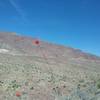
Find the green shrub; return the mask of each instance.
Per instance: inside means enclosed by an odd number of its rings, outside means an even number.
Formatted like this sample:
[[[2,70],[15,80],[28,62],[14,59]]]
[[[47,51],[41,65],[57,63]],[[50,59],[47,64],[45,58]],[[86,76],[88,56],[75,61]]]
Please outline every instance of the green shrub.
[[[100,89],[100,80],[98,80],[97,84],[97,88]]]

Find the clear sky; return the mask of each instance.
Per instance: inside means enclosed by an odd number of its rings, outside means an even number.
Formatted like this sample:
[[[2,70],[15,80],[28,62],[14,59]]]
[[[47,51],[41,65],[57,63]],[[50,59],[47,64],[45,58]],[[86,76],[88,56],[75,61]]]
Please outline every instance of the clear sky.
[[[62,44],[66,46],[68,46],[67,45],[72,47],[81,49],[81,50],[95,54],[100,56],[100,0],[0,0],[0,31],[13,31],[18,33],[18,34],[30,36],[42,39],[43,40],[58,44]]]

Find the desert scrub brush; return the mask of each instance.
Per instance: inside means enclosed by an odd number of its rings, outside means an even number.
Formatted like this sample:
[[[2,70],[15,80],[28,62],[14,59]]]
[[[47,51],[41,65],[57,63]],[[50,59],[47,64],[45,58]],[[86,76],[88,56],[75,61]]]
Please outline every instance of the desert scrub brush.
[[[97,88],[100,89],[100,78],[97,82]]]
[[[58,87],[54,88],[53,89],[53,94],[55,98],[55,100],[69,100],[69,97],[68,96],[64,96],[61,92],[60,88]]]

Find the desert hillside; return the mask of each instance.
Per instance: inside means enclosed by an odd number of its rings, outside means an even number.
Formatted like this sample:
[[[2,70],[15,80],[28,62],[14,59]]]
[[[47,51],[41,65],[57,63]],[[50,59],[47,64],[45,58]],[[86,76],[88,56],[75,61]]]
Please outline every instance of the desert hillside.
[[[86,90],[90,85],[91,87],[98,85],[98,81],[100,78],[100,57],[91,54],[85,53],[78,49],[76,49],[69,47],[65,47],[61,45],[58,45],[42,41],[43,40],[38,40],[34,38],[29,37],[19,36],[15,33],[5,32],[0,32],[0,100],[100,100],[100,93],[99,89],[95,90],[87,95],[88,97],[84,99],[85,96],[83,96],[84,93],[81,95],[84,97],[72,96],[73,99],[68,99],[67,96],[71,97],[71,94],[73,94],[73,92],[77,87],[83,90]],[[92,99],[92,97],[95,98],[94,93],[96,96],[96,92],[97,94],[96,98],[98,99]]]

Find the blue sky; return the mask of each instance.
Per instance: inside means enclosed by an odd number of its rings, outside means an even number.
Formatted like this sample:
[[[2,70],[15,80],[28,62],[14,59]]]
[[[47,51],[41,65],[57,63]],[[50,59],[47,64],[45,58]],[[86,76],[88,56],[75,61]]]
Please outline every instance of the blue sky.
[[[100,56],[100,0],[0,0],[0,31],[6,31],[17,32],[18,34],[35,37],[45,41],[48,41],[53,43],[60,44],[67,46],[72,46],[70,47],[78,48],[86,52],[89,52]]]

